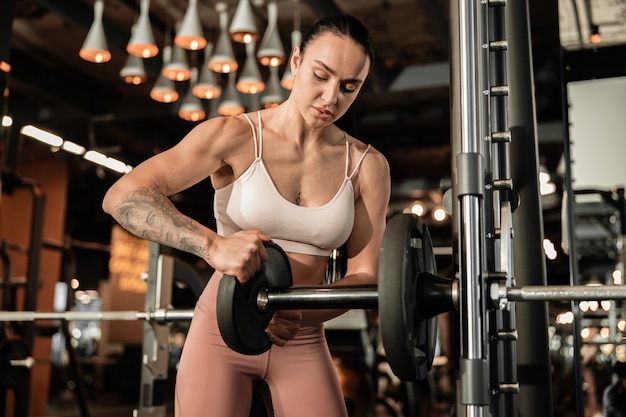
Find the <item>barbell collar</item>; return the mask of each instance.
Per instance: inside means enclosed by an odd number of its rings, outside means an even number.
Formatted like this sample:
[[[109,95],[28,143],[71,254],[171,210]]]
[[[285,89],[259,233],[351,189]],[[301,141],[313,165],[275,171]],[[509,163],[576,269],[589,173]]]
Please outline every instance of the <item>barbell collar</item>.
[[[190,321],[193,317],[194,313],[192,309],[165,309],[156,311],[164,311],[163,318],[163,323],[182,321]]]
[[[292,287],[284,289],[268,289],[259,292],[257,298],[257,304],[260,310],[270,309],[275,310],[286,309],[333,309],[348,308],[353,309],[366,308],[377,308],[378,304],[378,296],[377,287],[373,285],[347,286],[323,286],[312,286]]]

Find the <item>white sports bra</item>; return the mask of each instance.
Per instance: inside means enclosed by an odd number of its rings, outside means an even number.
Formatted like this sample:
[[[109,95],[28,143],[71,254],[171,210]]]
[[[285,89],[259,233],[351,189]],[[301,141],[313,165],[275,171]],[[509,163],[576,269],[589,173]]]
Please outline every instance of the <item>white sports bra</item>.
[[[255,159],[248,169],[232,183],[215,191],[214,213],[216,220],[218,233],[227,236],[238,231],[256,229],[268,236],[287,252],[315,255],[327,256],[335,249],[344,244],[350,235],[354,224],[354,191],[351,178],[357,170],[370,147],[368,146],[350,175],[348,175],[349,157],[349,144],[346,139],[346,175],[341,187],[330,201],[320,207],[306,207],[297,205],[287,200],[279,193],[262,160],[262,146],[263,142],[261,116],[258,112],[258,144],[256,129],[249,117],[243,114],[251,126],[255,149]]]

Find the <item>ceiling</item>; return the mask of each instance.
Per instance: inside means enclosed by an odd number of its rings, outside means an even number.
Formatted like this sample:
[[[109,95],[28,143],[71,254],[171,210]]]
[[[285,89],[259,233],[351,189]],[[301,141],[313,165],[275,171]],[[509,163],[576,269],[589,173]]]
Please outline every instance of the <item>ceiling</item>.
[[[163,63],[162,55],[144,61],[149,77],[148,82],[139,86],[125,84],[118,75],[126,60],[125,46],[139,11],[139,0],[105,0],[104,25],[112,60],[104,64],[92,64],[81,59],[78,53],[93,19],[93,0],[4,0],[0,6],[0,15],[13,16],[11,35],[8,44],[12,69],[9,80],[10,93],[5,103],[5,110],[19,125],[32,124],[48,129],[87,148],[100,150],[133,166],[154,154],[175,144],[194,124],[177,117],[178,104],[161,104],[150,99],[149,92]],[[326,15],[348,13],[360,19],[370,28],[377,56],[374,68],[365,87],[353,107],[349,126],[360,139],[375,146],[387,156],[391,166],[395,200],[413,198],[420,189],[435,198],[439,181],[450,176],[450,125],[448,76],[449,0],[300,0],[301,24],[304,32],[317,19]],[[579,44],[581,28],[573,23],[576,2],[568,0],[560,9],[557,1],[529,0],[536,105],[540,136],[540,154],[551,170],[557,166],[562,150],[561,133],[543,136],[544,126],[560,132],[563,111],[561,79],[591,77],[589,68],[601,69],[607,73],[626,72],[621,48],[616,51]],[[76,159],[69,162],[73,175],[68,227],[71,233],[84,234],[92,230],[87,239],[102,240],[99,224],[110,225],[98,206],[104,190],[117,178],[117,174],[95,169],[94,164]],[[169,43],[172,29],[185,13],[188,1],[150,0],[150,18],[155,38],[160,50]],[[626,21],[623,0],[592,0],[593,8],[603,10],[601,17],[618,37],[626,31],[614,29]],[[206,188],[195,188],[178,197],[178,203],[190,213],[210,222]],[[279,31],[285,48],[289,50],[295,0],[277,0]],[[211,40],[217,37],[218,18],[215,0],[198,0],[198,9],[206,35]],[[267,10],[263,0],[252,0],[256,20],[261,28],[267,24]],[[563,75],[559,27],[567,29],[568,49],[564,52],[567,69]],[[226,0],[231,16],[238,0]],[[186,91],[188,84],[178,84],[179,91]],[[241,59],[244,53],[242,48],[236,50]],[[254,102],[244,97],[244,102],[252,106]],[[199,57],[189,55],[188,59],[200,61]],[[626,43],[617,37],[613,43]]]

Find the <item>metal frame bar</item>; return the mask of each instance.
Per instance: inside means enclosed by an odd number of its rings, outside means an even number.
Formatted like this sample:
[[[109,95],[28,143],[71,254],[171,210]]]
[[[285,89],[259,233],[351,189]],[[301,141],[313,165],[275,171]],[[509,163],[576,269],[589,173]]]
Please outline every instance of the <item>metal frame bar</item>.
[[[377,287],[372,285],[336,287],[321,286],[294,287],[283,289],[267,289],[258,293],[257,302],[260,309],[283,309],[376,308],[378,303]],[[490,301],[495,308],[503,301],[583,301],[626,300],[626,286],[590,285],[558,285],[509,287],[496,283],[491,289]],[[145,320],[161,326],[176,321],[187,321],[193,318],[193,310],[188,309],[176,310],[165,308],[159,308],[148,311],[68,311],[64,312],[24,311],[0,311],[0,322],[14,321],[59,320],[75,321],[84,320],[98,320],[121,321]],[[451,305],[457,305],[459,293],[451,290],[450,295],[453,299]],[[450,280],[450,286],[454,287],[458,281]],[[164,262],[168,262],[168,257],[163,257]]]

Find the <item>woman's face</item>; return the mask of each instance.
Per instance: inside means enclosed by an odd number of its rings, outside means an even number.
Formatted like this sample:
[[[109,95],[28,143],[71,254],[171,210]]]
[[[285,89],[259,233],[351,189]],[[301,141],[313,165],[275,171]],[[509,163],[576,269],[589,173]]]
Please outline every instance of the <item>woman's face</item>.
[[[291,63],[295,78],[292,93],[303,117],[311,127],[321,127],[331,124],[342,116],[353,102],[364,83],[370,67],[369,58],[361,46],[348,38],[330,33],[325,33],[312,41],[306,47],[303,55],[298,47],[294,52],[294,58]]]

